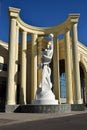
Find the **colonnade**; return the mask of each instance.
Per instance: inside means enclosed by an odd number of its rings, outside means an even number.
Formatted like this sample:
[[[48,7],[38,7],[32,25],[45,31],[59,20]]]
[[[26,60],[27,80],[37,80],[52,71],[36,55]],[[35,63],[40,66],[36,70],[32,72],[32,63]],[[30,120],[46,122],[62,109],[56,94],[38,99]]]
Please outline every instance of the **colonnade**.
[[[12,8],[10,6],[9,11],[9,13],[11,22],[10,31],[9,51],[9,63],[8,74],[7,93],[6,104],[9,105],[13,105],[17,104],[16,99],[17,87],[18,63],[18,53],[19,53],[18,49],[19,43],[18,45],[19,33],[21,30],[22,34],[21,52],[21,56],[20,83],[20,104],[27,104],[26,95],[26,89],[27,85],[26,81],[27,77],[27,38],[28,35],[31,35],[31,74],[30,72],[31,80],[31,101],[35,99],[35,97],[36,91],[40,81],[40,73],[41,73],[38,69],[38,64],[40,63],[41,45],[42,39],[38,38],[53,33],[54,36],[53,41],[54,45],[53,64],[53,81],[54,93],[57,100],[58,98],[59,103],[61,103],[60,96],[60,84],[59,55],[59,45],[58,38],[59,34],[63,33],[64,34],[65,44],[65,60],[66,80],[66,95],[67,103],[70,104],[81,104],[82,102],[81,97],[79,69],[78,53],[77,40],[78,42],[77,27],[79,16],[79,14],[69,15],[69,18],[62,24],[56,27],[49,28],[42,29],[44,28],[40,28],[29,26],[21,21],[19,15],[20,9]],[[74,86],[72,82],[72,81],[72,77],[74,80]],[[72,48],[71,47],[71,42],[72,44]],[[72,54],[71,52],[71,48],[72,50]],[[72,63],[71,61],[72,58]]]

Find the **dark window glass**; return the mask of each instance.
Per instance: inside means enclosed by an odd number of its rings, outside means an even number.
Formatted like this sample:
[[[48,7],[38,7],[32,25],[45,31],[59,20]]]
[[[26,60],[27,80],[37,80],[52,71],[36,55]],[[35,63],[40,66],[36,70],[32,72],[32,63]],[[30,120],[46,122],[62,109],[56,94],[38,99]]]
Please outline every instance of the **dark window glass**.
[[[20,64],[18,64],[18,73],[20,70]]]
[[[0,77],[0,106],[1,104],[4,105],[5,104],[6,96],[6,83],[7,79],[4,77]]]
[[[7,64],[0,63],[0,70],[5,71],[7,71]]]
[[[60,60],[60,92],[61,98],[66,98],[66,81],[65,68],[65,60]]]

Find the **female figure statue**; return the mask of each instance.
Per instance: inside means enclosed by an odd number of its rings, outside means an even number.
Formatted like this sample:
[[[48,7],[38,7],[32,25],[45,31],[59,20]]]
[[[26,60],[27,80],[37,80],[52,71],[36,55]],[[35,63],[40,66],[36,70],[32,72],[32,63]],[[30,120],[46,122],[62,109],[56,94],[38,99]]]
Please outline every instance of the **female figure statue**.
[[[58,101],[55,101],[55,96],[52,91],[51,89],[52,87],[51,79],[50,78],[51,74],[51,70],[49,66],[50,63],[53,55],[53,34],[48,35],[50,36],[51,40],[47,46],[47,48],[43,50],[42,51],[41,61],[42,67],[42,79],[40,84],[37,90],[36,95],[36,102],[33,104],[58,104]]]

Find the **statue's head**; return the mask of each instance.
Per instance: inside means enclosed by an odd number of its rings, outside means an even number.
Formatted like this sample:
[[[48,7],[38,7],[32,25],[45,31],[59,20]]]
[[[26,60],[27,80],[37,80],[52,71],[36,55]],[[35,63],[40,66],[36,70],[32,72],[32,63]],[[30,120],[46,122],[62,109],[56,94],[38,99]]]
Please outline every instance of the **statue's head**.
[[[47,45],[47,48],[50,48],[51,44],[51,41],[49,41]]]
[[[48,35],[51,37],[52,39],[54,35],[52,33]]]

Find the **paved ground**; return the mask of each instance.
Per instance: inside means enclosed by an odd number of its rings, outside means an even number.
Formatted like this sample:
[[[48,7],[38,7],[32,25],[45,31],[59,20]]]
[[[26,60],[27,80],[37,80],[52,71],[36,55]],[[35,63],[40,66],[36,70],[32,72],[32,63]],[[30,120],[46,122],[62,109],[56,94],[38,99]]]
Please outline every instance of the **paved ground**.
[[[19,129],[24,130],[49,130],[47,129],[52,130],[87,130],[87,111],[83,112],[74,112],[66,114],[56,114],[58,113],[50,114],[52,113],[48,114],[37,114],[21,113],[0,113],[0,130],[16,130],[14,129],[19,130]]]

